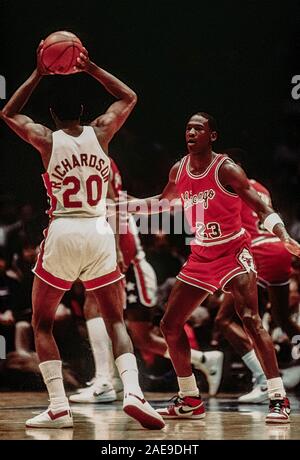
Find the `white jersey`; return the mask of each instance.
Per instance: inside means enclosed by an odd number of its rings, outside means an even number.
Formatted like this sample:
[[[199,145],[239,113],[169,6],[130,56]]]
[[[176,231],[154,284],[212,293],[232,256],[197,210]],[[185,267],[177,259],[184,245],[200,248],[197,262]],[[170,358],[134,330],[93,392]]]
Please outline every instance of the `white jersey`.
[[[53,146],[50,161],[46,172],[43,176],[48,195],[51,201],[51,208],[48,212],[50,216],[61,217],[97,217],[106,215],[106,199],[109,179],[110,167],[110,160],[101,147],[92,126],[84,126],[81,135],[77,137],[66,134],[62,129],[53,133]]]

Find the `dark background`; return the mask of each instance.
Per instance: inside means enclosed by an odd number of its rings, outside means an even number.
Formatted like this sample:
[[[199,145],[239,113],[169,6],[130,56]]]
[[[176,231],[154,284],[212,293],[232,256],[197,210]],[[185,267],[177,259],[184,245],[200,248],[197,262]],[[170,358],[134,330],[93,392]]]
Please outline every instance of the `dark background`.
[[[184,129],[187,118],[195,111],[202,110],[212,113],[219,120],[220,136],[216,149],[240,146],[248,151],[248,173],[263,181],[271,188],[280,208],[294,200],[298,189],[298,175],[292,185],[281,168],[299,169],[299,103],[291,98],[291,79],[294,74],[299,74],[300,28],[300,1],[232,1],[228,0],[175,2],[166,0],[121,1],[109,0],[78,2],[74,1],[22,2],[0,0],[1,74],[6,77],[8,98],[31,72],[35,65],[35,50],[40,40],[55,30],[67,29],[77,33],[89,51],[91,59],[123,80],[137,92],[139,99],[136,109],[111,145],[111,152],[120,164],[128,190],[141,196],[157,193],[166,182],[169,167],[184,151]],[[46,204],[40,176],[42,168],[38,154],[0,123],[1,175],[0,195],[11,196],[19,205],[29,200],[38,208],[44,208]],[[51,91],[58,90],[66,84],[85,102],[85,122],[101,113],[112,100],[91,77],[82,74],[69,77],[45,77],[24,111],[40,122],[51,125],[48,109]],[[282,164],[275,155],[282,144],[293,150],[293,163]]]

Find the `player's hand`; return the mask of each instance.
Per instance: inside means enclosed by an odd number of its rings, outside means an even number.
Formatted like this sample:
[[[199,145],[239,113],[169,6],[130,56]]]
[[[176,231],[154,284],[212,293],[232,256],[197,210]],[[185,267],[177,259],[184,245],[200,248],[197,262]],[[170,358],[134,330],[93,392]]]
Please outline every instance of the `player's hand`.
[[[121,272],[122,273],[126,273],[128,267],[127,266],[125,263],[123,254],[121,250],[119,248],[117,251],[117,264]]]
[[[298,257],[300,257],[300,244],[296,241],[290,237],[287,237],[283,242],[287,250],[294,255]]]
[[[37,54],[37,70],[39,74],[40,75],[42,76],[47,75],[54,74],[53,72],[49,72],[43,65],[41,57],[43,52],[43,48],[44,40],[42,40],[39,45],[37,49],[36,56]]]
[[[74,67],[74,72],[80,72],[87,71],[89,64],[90,61],[89,57],[88,52],[84,47],[79,57],[77,57],[77,62],[75,66]]]

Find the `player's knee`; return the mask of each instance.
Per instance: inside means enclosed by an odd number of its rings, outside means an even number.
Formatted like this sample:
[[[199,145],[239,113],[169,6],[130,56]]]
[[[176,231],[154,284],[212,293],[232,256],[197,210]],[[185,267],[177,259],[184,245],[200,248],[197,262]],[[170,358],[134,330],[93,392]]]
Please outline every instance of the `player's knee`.
[[[47,315],[38,314],[34,314],[32,318],[32,320],[31,324],[35,332],[39,332],[39,331],[43,332],[47,332],[51,330],[53,326],[54,318],[51,318]]]
[[[260,316],[249,311],[246,311],[242,313],[241,318],[245,327],[248,331],[254,332],[259,330],[263,328]]]
[[[175,322],[171,322],[163,318],[162,319],[160,322],[160,328],[166,340],[169,340],[178,336],[179,331],[179,327]]]

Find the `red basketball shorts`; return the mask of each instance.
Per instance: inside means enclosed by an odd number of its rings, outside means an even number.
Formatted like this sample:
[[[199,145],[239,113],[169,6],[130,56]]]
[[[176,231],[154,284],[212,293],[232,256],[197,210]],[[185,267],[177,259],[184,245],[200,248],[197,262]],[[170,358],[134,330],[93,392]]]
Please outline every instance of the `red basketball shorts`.
[[[195,244],[191,244],[191,254],[177,277],[180,281],[202,289],[212,294],[217,290],[221,289],[226,293],[226,284],[235,277],[241,274],[253,272],[256,273],[253,257],[250,250],[250,238],[245,234],[226,243],[217,245],[203,246]]]
[[[286,249],[283,243],[277,238],[270,238],[269,241],[265,240],[254,243],[251,247],[251,249],[257,269],[258,278],[258,282],[263,288],[271,285],[281,285],[288,284],[291,272],[291,266],[292,256]]]

